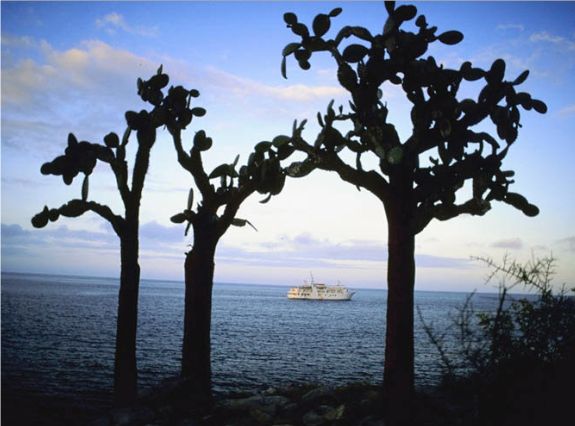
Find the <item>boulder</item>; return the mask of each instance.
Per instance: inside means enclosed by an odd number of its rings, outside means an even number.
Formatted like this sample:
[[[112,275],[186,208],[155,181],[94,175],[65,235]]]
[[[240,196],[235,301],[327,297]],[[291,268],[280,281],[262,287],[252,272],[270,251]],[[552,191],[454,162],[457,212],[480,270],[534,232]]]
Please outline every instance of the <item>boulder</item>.
[[[126,426],[134,424],[144,424],[149,423],[154,420],[155,414],[153,410],[146,406],[132,406],[134,407],[122,408],[113,410],[110,414],[111,424],[115,426]]]
[[[264,395],[277,395],[278,391],[275,387],[269,387],[261,393]]]
[[[273,415],[259,408],[252,408],[249,412],[251,418],[254,419],[257,424],[270,424],[273,420]]]
[[[222,402],[222,407],[230,409],[246,409],[263,406],[270,407],[268,406],[280,407],[285,405],[290,402],[289,398],[279,395],[255,395],[246,398],[232,399],[228,399]]]
[[[88,426],[110,426],[111,424],[110,419],[107,417],[103,417],[100,417],[93,420],[88,423]]]
[[[345,411],[345,406],[346,405],[342,404],[335,408],[330,408],[323,416],[327,421],[331,422],[342,419],[344,415]]]
[[[204,424],[195,419],[183,419],[179,424],[179,426],[199,426]],[[162,423],[164,424],[160,424],[160,426],[167,424],[170,424],[168,423]]]
[[[361,420],[358,424],[358,426],[385,426],[385,423],[383,419],[374,417],[372,416],[368,416]]]
[[[317,413],[316,411],[312,410],[304,415],[302,419],[302,422],[304,426],[320,426],[326,424],[326,421],[323,416]]]
[[[329,401],[331,403],[334,399],[334,389],[330,387],[324,386],[320,386],[305,393],[301,398],[301,403],[312,405]]]

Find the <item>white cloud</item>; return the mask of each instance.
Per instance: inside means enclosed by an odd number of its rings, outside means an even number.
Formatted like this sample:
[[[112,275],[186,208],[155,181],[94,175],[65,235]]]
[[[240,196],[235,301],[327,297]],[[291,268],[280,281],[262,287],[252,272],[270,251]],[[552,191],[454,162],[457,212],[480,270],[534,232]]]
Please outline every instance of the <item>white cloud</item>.
[[[97,255],[99,251],[116,252],[119,246],[119,240],[110,225],[106,221],[98,220],[100,224],[99,230],[91,231],[76,229],[72,229],[66,225],[55,225],[50,223],[46,228],[29,230],[15,224],[1,224],[2,249],[3,255],[7,255],[24,250],[30,252],[39,247],[50,247],[54,250],[79,250],[81,255]],[[141,251],[158,256],[164,255],[181,258],[181,248],[185,246],[185,239],[182,227],[174,226],[163,226],[155,222],[148,222],[140,225],[140,235]]]
[[[271,243],[261,243],[259,248],[248,250],[238,247],[225,246],[217,253],[228,262],[248,264],[306,268],[311,269],[317,266],[343,268],[374,268],[374,265],[381,265],[387,262],[388,253],[386,244],[381,242],[365,240],[349,240],[337,243],[326,239],[319,239],[308,233],[303,233],[293,237],[285,236]],[[437,268],[460,269],[469,267],[469,259],[446,257],[423,254],[416,254],[416,265],[420,268]]]
[[[549,80],[555,84],[564,80],[564,76],[570,75],[570,61],[565,61],[565,57],[564,52],[557,49],[550,49],[549,46],[541,45],[534,45],[527,34],[516,38],[501,38],[499,42],[495,44],[483,47],[475,53],[468,59],[475,65],[488,69],[496,58],[501,58],[505,60],[507,66],[506,75],[506,79],[512,80],[525,70],[530,70],[529,80],[536,78]],[[562,62],[557,66],[557,57],[561,57]]]
[[[569,40],[564,37],[552,34],[546,31],[541,31],[543,32],[534,33],[530,36],[529,40],[532,42],[543,42],[550,43],[557,46],[562,49],[570,51],[575,51],[575,41]]]
[[[17,248],[26,248],[31,249],[37,246],[80,249],[103,250],[115,249],[119,243],[113,232],[97,232],[78,230],[74,230],[65,225],[61,225],[57,227],[50,227],[40,230],[29,230],[22,228],[20,225],[12,224],[13,225],[1,224],[2,246],[2,250],[8,253]]]
[[[307,232],[293,237],[284,236],[281,240],[260,244],[256,249],[246,249],[245,247],[220,244],[217,254],[217,259],[225,264],[238,265],[309,269],[323,268],[366,269],[371,270],[387,263],[387,249],[385,244],[376,241],[352,240],[336,243],[327,239],[318,239]],[[116,253],[119,244],[116,236],[107,223],[101,222],[100,231],[74,230],[65,225],[51,226],[41,230],[29,230],[17,225],[2,224],[2,250],[5,257],[5,265],[11,270],[10,264],[12,256],[25,252],[33,252],[36,247],[51,247],[52,251],[78,250],[81,256],[89,257],[96,256],[101,252]],[[140,227],[141,254],[151,258],[164,257],[168,259],[182,260],[187,239],[183,234],[183,227],[175,226],[164,226],[156,222],[147,222]],[[469,259],[446,257],[422,254],[416,254],[416,263],[419,268],[467,269],[471,263]]]
[[[89,40],[81,43],[80,47],[61,51],[56,50],[46,43],[43,48],[46,59],[53,67],[66,74],[67,80],[82,85],[100,86],[97,90],[106,89],[106,85],[101,84],[106,81],[110,82],[116,77],[133,80],[135,71],[144,68],[148,74],[158,65],[152,64],[149,59],[142,57],[125,50],[116,49],[108,44],[98,40]]]
[[[561,246],[566,250],[570,252],[575,253],[575,236],[570,236],[572,237],[565,238],[558,241]]]
[[[117,49],[100,40],[86,40],[67,50],[58,50],[46,41],[37,41],[26,39],[25,44],[35,47],[40,56],[40,60],[24,59],[17,63],[4,66],[2,70],[2,104],[6,119],[15,119],[9,113],[20,109],[22,121],[54,114],[54,109],[71,108],[80,109],[79,114],[72,114],[68,111],[56,120],[54,116],[47,122],[57,122],[60,127],[67,118],[82,116],[94,111],[124,102],[127,107],[134,103],[129,99],[135,99],[135,79],[139,76],[145,78],[153,73],[160,64],[126,50]],[[346,93],[340,86],[311,86],[300,84],[281,86],[269,85],[245,78],[211,67],[200,70],[180,61],[174,63],[175,72],[171,72],[170,58],[162,58],[164,68],[172,75],[188,81],[193,75],[193,81],[209,88],[210,92],[225,91],[227,96],[243,99],[250,98],[304,102],[334,98]],[[13,40],[7,37],[8,43],[17,43]]]
[[[26,36],[15,36],[8,34],[1,34],[1,43],[3,47],[7,48],[11,47],[20,48],[27,48],[34,47],[36,43],[32,37]]]
[[[115,49],[111,46],[101,41],[95,40],[83,41],[78,47],[62,51],[53,48],[46,40],[35,44],[42,56],[42,64],[31,59],[26,59],[11,67],[2,69],[2,103],[17,104],[40,101],[48,96],[53,99],[54,94],[62,96],[68,91],[75,88],[92,89],[94,96],[106,92],[115,93],[118,88],[123,87],[128,88],[133,92],[134,83],[126,84],[130,80],[134,80],[135,73],[146,74],[152,71],[157,65],[152,63],[147,59],[124,50]]]
[[[32,97],[41,87],[46,85],[49,79],[55,75],[55,71],[53,67],[49,65],[39,65],[30,59],[26,59],[13,68],[5,69],[2,70],[2,103],[8,103],[21,104],[29,101]]]
[[[497,30],[505,31],[510,30],[520,31],[520,32],[524,31],[525,27],[521,24],[508,23],[506,24],[500,24],[497,26]]]
[[[322,98],[332,98],[345,94],[345,90],[338,86],[311,86],[300,84],[284,86],[274,86],[268,85],[249,79],[237,76],[227,72],[209,66],[207,69],[208,78],[216,82],[220,88],[225,88],[228,92],[240,97],[251,95],[261,95],[277,99],[303,102],[307,102]]]
[[[128,24],[123,16],[115,12],[112,12],[96,20],[96,24],[99,28],[103,28],[108,34],[115,34],[119,30],[136,35],[148,37],[153,37],[158,35],[158,27],[151,27],[135,26]]]
[[[337,96],[345,93],[342,88],[334,86],[317,86],[313,87],[299,84],[300,85],[292,85],[284,87],[269,87],[263,88],[265,92],[272,96],[280,99],[298,101],[306,101],[317,98],[328,98]]]
[[[101,41],[90,40],[66,50],[58,50],[46,41],[29,40],[16,42],[3,37],[3,42],[25,44],[32,48],[33,59],[25,59],[2,64],[2,109],[3,145],[26,150],[35,154],[41,152],[37,148],[55,147],[54,141],[65,137],[68,131],[82,131],[81,138],[96,139],[113,129],[123,126],[123,113],[127,108],[138,108],[135,81],[138,76],[146,78],[154,73],[158,65],[148,59],[125,50],[117,49]]]
[[[509,239],[504,239],[493,242],[490,246],[491,247],[496,248],[500,248],[514,250],[519,250],[523,248],[524,246],[523,241],[519,238],[511,238]]]
[[[575,104],[571,105],[569,105],[564,107],[558,111],[558,114],[562,116],[569,116],[575,114]]]

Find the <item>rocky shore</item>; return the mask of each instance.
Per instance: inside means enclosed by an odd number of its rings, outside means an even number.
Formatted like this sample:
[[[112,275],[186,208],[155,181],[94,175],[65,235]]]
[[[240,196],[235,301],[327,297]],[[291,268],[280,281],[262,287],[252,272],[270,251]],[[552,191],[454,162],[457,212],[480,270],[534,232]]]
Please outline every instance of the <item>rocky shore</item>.
[[[304,385],[292,386],[280,389],[270,388],[259,393],[229,395],[218,397],[210,406],[200,403],[190,403],[190,398],[182,396],[181,385],[176,379],[143,396],[133,407],[111,410],[108,414],[90,422],[90,426],[123,426],[134,425],[165,426],[169,425],[182,426],[314,426],[334,425],[373,426],[384,426],[381,387],[372,384],[358,383],[335,388],[318,385]],[[461,418],[462,407],[448,404],[438,395],[420,394],[416,402],[418,414],[414,420],[418,425],[437,425],[458,424],[452,422],[454,418]]]
[[[249,393],[219,394],[211,404],[194,400],[179,379],[171,379],[154,389],[143,394],[137,402],[130,407],[105,411],[91,405],[72,404],[65,400],[57,401],[52,398],[23,396],[16,398],[2,393],[2,425],[69,426],[85,425],[96,426],[325,426],[385,426],[382,394],[379,386],[366,383],[357,383],[336,387],[310,384],[289,386],[277,389],[273,388]],[[499,424],[510,426],[533,426],[545,424],[560,426],[572,424],[570,393],[563,386],[557,391],[544,386],[540,392],[523,387],[520,392],[515,388],[511,389],[513,402],[505,401],[502,411],[481,413],[476,389],[458,385],[449,389],[437,387],[419,390],[416,394],[412,411],[412,426],[451,426]]]

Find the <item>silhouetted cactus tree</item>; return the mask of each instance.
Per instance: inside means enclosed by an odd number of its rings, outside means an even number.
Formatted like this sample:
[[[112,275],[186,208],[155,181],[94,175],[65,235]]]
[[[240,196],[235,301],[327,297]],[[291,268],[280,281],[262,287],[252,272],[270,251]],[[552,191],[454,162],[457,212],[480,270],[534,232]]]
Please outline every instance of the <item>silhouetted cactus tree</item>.
[[[114,402],[120,406],[133,400],[137,395],[136,336],[137,328],[137,313],[140,270],[138,259],[139,251],[139,221],[140,205],[145,178],[148,168],[151,150],[156,140],[156,129],[168,123],[178,122],[182,125],[191,120],[186,109],[182,114],[172,106],[178,96],[178,90],[172,88],[166,98],[161,91],[169,83],[169,78],[160,68],[155,76],[146,81],[138,80],[138,93],[143,100],[153,105],[152,111],[141,110],[140,112],[128,111],[125,115],[127,127],[121,140],[116,133],[110,133],[104,137],[104,144],[90,143],[85,141],[79,142],[72,133],[68,138],[68,145],[64,154],[43,165],[41,169],[42,174],[61,175],[68,186],[79,173],[85,174],[81,191],[81,198],[72,200],[58,208],[46,208],[32,219],[33,226],[40,228],[46,226],[49,221],[55,222],[60,216],[77,217],[87,212],[94,212],[109,222],[120,239],[121,269],[118,309],[114,377]],[[89,177],[97,164],[98,160],[109,165],[116,178],[116,183],[124,205],[124,216],[116,214],[108,206],[89,200]],[[130,186],[128,179],[128,164],[125,158],[126,150],[132,132],[136,132],[137,148]]]
[[[212,146],[212,139],[202,130],[198,131],[193,138],[193,144],[189,153],[183,147],[181,128],[176,125],[172,126],[168,125],[181,166],[191,174],[194,180],[195,186],[201,197],[194,210],[194,189],[190,189],[186,210],[171,217],[174,224],[187,222],[186,235],[191,227],[193,231],[193,244],[185,259],[185,305],[184,334],[182,360],[182,375],[190,380],[193,391],[204,397],[211,398],[211,354],[210,343],[211,321],[211,306],[214,271],[214,258],[218,241],[231,226],[253,226],[248,220],[236,218],[237,212],[244,200],[255,192],[268,195],[260,202],[265,203],[274,195],[279,194],[284,187],[286,175],[279,163],[293,153],[294,148],[288,145],[290,138],[286,136],[277,136],[272,142],[264,141],[256,145],[246,164],[237,169],[239,155],[232,164],[221,164],[208,174],[204,168],[201,154]]]
[[[451,69],[438,64],[432,56],[424,57],[430,44],[437,41],[450,45],[458,44],[464,37],[459,31],[437,32],[437,28],[428,25],[423,14],[415,19],[416,33],[399,28],[416,17],[417,9],[410,5],[395,6],[394,2],[386,2],[388,17],[380,34],[373,34],[364,27],[346,26],[332,39],[325,38],[333,18],[340,14],[340,8],[315,16],[311,30],[292,13],[283,15],[287,26],[301,41],[288,44],[283,50],[282,75],[286,77],[286,59],[293,55],[303,70],[309,69],[311,54],[325,51],[335,59],[338,81],[351,95],[350,112],[335,111],[330,104],[325,115],[317,114],[322,129],[313,145],[306,142],[301,135],[303,124],[295,127],[291,145],[307,154],[306,160],[290,168],[288,174],[301,177],[315,168],[337,172],[343,180],[373,193],[384,205],[388,227],[388,291],[384,386],[391,422],[398,423],[405,421],[414,385],[413,300],[415,273],[414,249],[416,236],[434,219],[444,221],[462,214],[483,215],[490,210],[492,201],[503,201],[533,217],[539,211],[521,195],[508,191],[514,172],[502,170],[502,162],[517,137],[520,124],[520,108],[546,113],[546,104],[516,89],[528,77],[528,70],[512,81],[504,80],[505,62],[498,58],[487,71],[464,62],[459,69]],[[387,122],[388,109],[382,98],[382,85],[387,82],[401,87],[412,106],[411,113],[412,133],[402,141],[393,124]],[[463,82],[483,80],[484,85],[476,99],[458,99],[457,94]],[[493,123],[499,140],[474,126],[489,120]],[[369,156],[375,160],[379,170],[365,170],[361,161]],[[343,135],[337,127],[346,124],[352,129]],[[460,191],[466,182],[471,183],[470,191]],[[350,155],[355,157],[355,164],[345,161]]]

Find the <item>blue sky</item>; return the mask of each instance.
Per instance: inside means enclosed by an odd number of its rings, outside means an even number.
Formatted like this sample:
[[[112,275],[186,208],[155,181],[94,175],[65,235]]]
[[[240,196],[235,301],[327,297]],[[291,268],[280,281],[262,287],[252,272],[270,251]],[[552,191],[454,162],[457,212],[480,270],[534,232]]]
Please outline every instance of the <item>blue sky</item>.
[[[45,3],[1,2],[2,96],[1,168],[2,182],[2,270],[109,276],[119,275],[118,240],[106,224],[95,216],[61,220],[41,230],[33,229],[29,219],[45,205],[57,206],[80,194],[80,180],[67,187],[58,177],[40,175],[40,166],[62,152],[69,131],[82,140],[98,141],[110,131],[123,132],[123,112],[144,107],[136,95],[135,80],[150,77],[161,63],[173,82],[201,91],[197,103],[209,112],[189,125],[188,138],[202,128],[214,139],[214,146],[205,156],[206,165],[214,167],[241,154],[244,162],[253,144],[290,131],[293,120],[311,119],[305,135],[312,140],[317,128],[314,118],[332,99],[347,106],[347,97],[335,79],[335,66],[327,55],[315,55],[310,71],[301,71],[293,61],[288,64],[288,81],[280,76],[281,49],[295,39],[282,20],[283,12],[294,11],[303,22],[310,23],[316,14],[341,6],[344,12],[332,22],[332,34],[345,25],[361,25],[377,33],[387,16],[382,2],[65,2]],[[440,290],[493,290],[482,284],[487,271],[469,257],[486,255],[500,260],[506,253],[520,260],[552,253],[557,259],[557,282],[575,285],[575,168],[575,2],[427,2],[414,4],[441,31],[457,29],[466,35],[458,46],[435,46],[430,53],[447,66],[458,67],[465,59],[486,68],[497,58],[506,59],[508,80],[527,69],[531,70],[523,89],[548,103],[548,114],[524,113],[519,139],[507,157],[506,168],[516,170],[515,189],[540,207],[540,216],[528,218],[508,205],[496,205],[484,218],[462,216],[444,223],[432,222],[417,240],[417,288]],[[241,207],[240,216],[249,219],[259,229],[232,228],[219,244],[216,260],[216,281],[295,285],[313,271],[316,279],[358,286],[385,288],[387,232],[383,208],[373,196],[344,183],[331,173],[317,172],[303,180],[289,180],[283,193],[264,206],[255,195]],[[189,243],[181,227],[170,224],[169,217],[183,208],[192,179],[179,169],[169,138],[163,134],[154,148],[143,201],[141,266],[143,277],[182,280],[184,254]],[[99,166],[91,180],[91,198],[122,212],[111,174]],[[410,129],[408,105],[397,88],[384,87],[384,95],[401,136],[406,137]],[[475,87],[463,89],[476,96]]]

